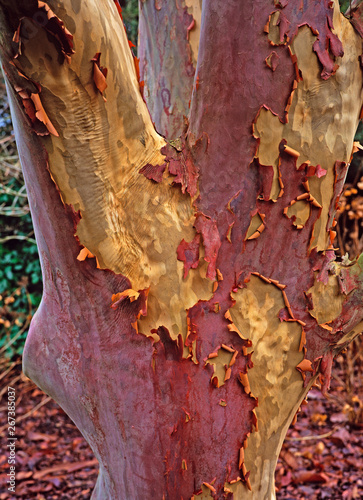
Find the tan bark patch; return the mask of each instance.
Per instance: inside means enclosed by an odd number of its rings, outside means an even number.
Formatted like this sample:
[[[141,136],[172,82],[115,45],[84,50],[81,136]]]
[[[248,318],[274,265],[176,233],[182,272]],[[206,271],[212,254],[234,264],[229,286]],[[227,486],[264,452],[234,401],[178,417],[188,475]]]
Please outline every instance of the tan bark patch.
[[[278,316],[281,309],[285,307],[283,292],[272,283],[268,283],[256,276],[251,276],[250,282],[242,289],[231,295],[236,302],[230,311],[233,321],[244,336],[252,341],[252,346],[248,349],[252,354],[253,367],[247,372],[252,394],[259,399],[256,411],[259,431],[251,434],[247,441],[248,446],[245,450],[245,465],[247,471],[251,471],[250,476],[252,491],[249,493],[244,485],[236,487],[235,499],[250,498],[256,499],[271,498],[274,486],[270,482],[285,434],[306,392],[302,378],[296,367],[303,360],[303,353],[299,351],[302,332],[301,325],[296,321],[281,322]]]
[[[300,200],[293,204],[292,206],[288,207],[287,213],[287,217],[291,218],[295,217],[293,223],[296,227],[300,229],[305,226],[307,221],[310,216],[311,209],[310,207],[310,203],[304,200]]]
[[[230,378],[231,374],[231,370],[230,363],[233,357],[233,353],[226,349],[220,347],[217,352],[212,354],[216,354],[216,356],[211,357],[211,354],[206,361],[206,364],[210,364],[213,365],[214,372],[212,378],[216,377],[218,381],[218,387],[221,387]]]
[[[246,236],[246,240],[256,239],[262,233],[265,228],[264,221],[265,216],[262,214],[257,213],[252,217]]]
[[[268,24],[265,29],[268,33],[268,38],[271,44],[274,45],[284,45],[286,42],[286,37],[284,37],[284,40],[280,41],[280,29],[278,25],[280,18],[280,13],[279,11],[275,11],[270,17]]]
[[[256,155],[262,165],[273,165],[277,170],[278,160],[278,147],[282,137],[286,140],[289,147],[300,155],[297,158],[297,167],[308,161],[313,165],[318,165],[327,170],[327,175],[323,177],[312,176],[309,180],[311,194],[323,208],[319,219],[315,225],[312,246],[321,251],[325,250],[329,243],[329,235],[326,229],[329,216],[328,212],[333,194],[334,180],[334,166],[336,161],[348,162],[352,151],[354,135],[359,118],[355,105],[362,100],[362,74],[359,68],[359,57],[361,53],[361,39],[347,20],[339,12],[339,8],[335,4],[334,24],[335,32],[343,43],[345,55],[336,61],[339,66],[335,74],[326,80],[321,79],[321,68],[317,57],[312,48],[316,37],[308,26],[300,27],[298,33],[291,43],[291,54],[297,58],[297,65],[302,74],[303,79],[296,82],[288,111],[288,123],[282,125],[278,117],[265,108],[260,111],[255,123],[254,136],[260,140]],[[269,35],[275,42],[277,30],[276,24],[277,14],[271,16]],[[276,200],[277,186],[277,171],[275,171],[274,185],[275,189],[271,198]],[[346,75],[351,75],[350,81]]]
[[[279,145],[283,137],[284,126],[277,115],[273,114],[268,108],[262,107],[259,113],[253,128],[254,137],[260,140],[256,154],[261,165],[273,167],[274,173],[271,190],[269,198],[276,201],[280,193],[279,172]]]
[[[212,295],[212,283],[205,278],[204,267],[191,272],[187,279],[183,280],[183,264],[177,261],[176,250],[182,240],[191,241],[194,236],[194,212],[189,195],[182,194],[179,188],[172,186],[173,178],[167,178],[157,184],[138,172],[146,164],[156,165],[163,163],[165,157],[159,152],[166,142],[155,131],[145,104],[141,97],[133,60],[124,29],[113,3],[99,5],[95,2],[82,2],[76,18],[84,21],[71,23],[72,11],[68,22],[77,27],[74,36],[74,53],[69,64],[59,62],[58,49],[43,30],[38,28],[35,36],[26,42],[17,60],[29,79],[42,82],[41,96],[45,111],[51,110],[49,120],[59,132],[59,137],[48,136],[43,140],[49,156],[49,170],[59,189],[63,201],[82,214],[76,231],[79,240],[97,260],[99,266],[127,276],[131,281],[131,286],[135,291],[149,288],[149,315],[140,320],[140,330],[147,334],[154,328],[164,325],[173,337],[182,332],[186,335],[186,310],[202,299],[208,300]],[[106,103],[94,83],[94,54],[102,53],[102,63],[107,69]],[[102,26],[106,32],[90,32],[90,25]]]
[[[196,66],[198,57],[201,22],[202,4],[202,0],[185,0],[185,4],[188,10],[188,13],[192,15],[194,19],[194,24],[193,28],[189,32],[189,42],[192,52],[193,64],[195,68]]]
[[[328,281],[327,285],[320,281],[316,280],[313,286],[306,292],[312,296],[313,309],[309,310],[309,313],[317,320],[318,324],[323,325],[332,321],[340,315],[342,311],[343,303],[347,297],[343,294],[341,294],[337,275],[329,275]]]

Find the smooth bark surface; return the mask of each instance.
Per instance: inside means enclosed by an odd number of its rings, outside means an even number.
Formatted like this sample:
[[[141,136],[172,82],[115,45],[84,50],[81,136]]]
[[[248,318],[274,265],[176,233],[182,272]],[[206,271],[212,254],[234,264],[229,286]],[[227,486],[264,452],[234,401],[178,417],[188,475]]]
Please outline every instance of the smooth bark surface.
[[[140,1],[139,40],[140,78],[143,83],[143,94],[156,129],[161,134],[168,140],[176,139],[183,133],[189,113],[189,109],[199,48],[199,41],[201,25],[201,14],[202,0],[178,0],[170,2],[158,2]]]
[[[361,37],[339,12],[338,4],[326,1],[203,1],[200,42],[197,62],[191,39],[190,4],[143,1],[142,16],[142,73],[147,76],[149,114],[141,95],[133,61],[118,11],[113,1],[18,2],[15,7],[3,0],[1,14],[1,53],[43,269],[44,297],[29,332],[24,355],[24,371],[64,408],[90,443],[100,463],[100,473],[92,499],[180,499],[201,498],[274,499],[274,469],[285,433],[313,381],[320,376],[324,392],[328,387],[333,356],[362,330],[362,261],[335,263],[334,247],[334,213],[351,157],[354,135],[362,107]],[[175,14],[175,23],[160,26],[161,20]],[[191,102],[188,120],[184,120],[187,94]],[[167,114],[161,95],[169,91]]]

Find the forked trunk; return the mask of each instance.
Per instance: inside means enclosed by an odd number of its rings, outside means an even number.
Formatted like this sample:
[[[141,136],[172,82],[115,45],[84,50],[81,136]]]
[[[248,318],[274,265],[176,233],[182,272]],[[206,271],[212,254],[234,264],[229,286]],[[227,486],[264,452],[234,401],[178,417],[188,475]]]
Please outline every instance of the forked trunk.
[[[336,207],[353,149],[353,140],[362,107],[361,37],[339,12],[338,3],[325,0],[204,0],[199,21],[200,1],[148,1],[141,2],[141,85],[152,117],[142,99],[132,57],[119,13],[112,0],[17,1],[0,0],[1,56],[8,83],[16,136],[28,191],[43,270],[44,295],[27,340],[24,356],[24,371],[67,412],[89,442],[100,463],[100,473],[92,499],[107,500],[227,498],[264,500],[274,498],[274,470],[284,436],[313,381],[320,375],[324,392],[328,389],[332,359],[362,328],[362,261],[336,263],[333,246]]]

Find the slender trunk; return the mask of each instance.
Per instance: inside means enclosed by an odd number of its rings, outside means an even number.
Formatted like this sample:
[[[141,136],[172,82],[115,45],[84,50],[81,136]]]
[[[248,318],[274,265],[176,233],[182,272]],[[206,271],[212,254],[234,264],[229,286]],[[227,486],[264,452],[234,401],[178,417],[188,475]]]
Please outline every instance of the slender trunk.
[[[0,52],[7,80],[16,133],[43,269],[44,293],[40,308],[33,320],[24,353],[24,371],[62,406],[87,439],[100,463],[100,473],[92,499],[185,499],[196,498],[274,499],[274,468],[286,431],[313,381],[320,376],[324,392],[328,387],[333,356],[360,332],[363,316],[362,299],[363,259],[336,264],[333,247],[335,207],[344,183],[362,104],[361,38],[339,11],[337,2],[309,0],[274,1],[203,0],[200,43],[195,70],[191,45],[185,37],[192,30],[185,4],[146,1],[142,6],[141,70],[146,82],[151,119],[141,95],[133,61],[119,14],[112,0],[94,1],[33,2],[0,0]],[[161,20],[175,14],[166,35]],[[170,103],[163,102],[164,88],[170,92]]]
[[[174,2],[161,2],[140,1],[139,38],[140,78],[142,82],[142,89],[144,98],[157,131],[169,140],[177,139],[184,131],[188,115],[198,53],[201,22],[201,12],[202,0],[178,0]]]

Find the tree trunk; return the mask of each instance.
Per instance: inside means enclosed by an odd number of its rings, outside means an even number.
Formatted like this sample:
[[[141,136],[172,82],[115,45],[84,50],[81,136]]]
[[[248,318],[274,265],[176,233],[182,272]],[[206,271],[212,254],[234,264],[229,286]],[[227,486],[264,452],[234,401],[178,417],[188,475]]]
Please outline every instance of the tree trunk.
[[[201,22],[201,14],[202,0],[190,0],[184,1],[178,0],[174,2],[161,2],[141,1],[139,17],[139,41],[140,77],[142,83],[142,92],[157,131],[169,140],[177,139],[183,133],[186,124],[185,120],[188,115],[198,53]]]
[[[190,11],[198,2],[148,0],[141,3],[141,68],[151,119],[141,94],[132,56],[117,7],[111,0],[41,2],[0,0],[1,56],[8,86],[15,131],[28,192],[43,271],[44,291],[42,302],[32,322],[24,353],[24,371],[67,412],[90,444],[101,466],[92,499],[106,500],[227,498],[260,500],[275,498],[274,469],[285,434],[313,382],[320,377],[324,393],[328,388],[333,356],[361,331],[363,317],[362,298],[363,260],[336,262],[333,247],[336,207],[353,150],[353,140],[362,107],[361,37],[339,12],[338,2],[323,1],[203,0],[201,22],[192,22]],[[200,29],[199,53],[196,42],[194,30]]]

